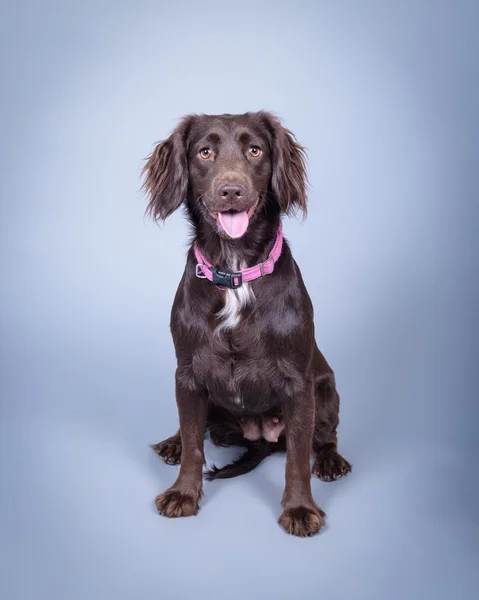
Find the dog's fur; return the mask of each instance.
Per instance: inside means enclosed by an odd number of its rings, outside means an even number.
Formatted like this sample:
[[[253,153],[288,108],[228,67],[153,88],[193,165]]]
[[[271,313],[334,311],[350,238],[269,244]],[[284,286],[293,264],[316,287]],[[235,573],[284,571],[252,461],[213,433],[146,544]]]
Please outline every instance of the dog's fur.
[[[247,451],[235,464],[208,472],[208,478],[235,476],[252,469],[273,451],[286,450],[286,479],[280,523],[288,533],[299,536],[313,535],[321,529],[325,514],[314,502],[311,491],[310,455],[314,455],[313,473],[325,481],[332,481],[348,473],[352,467],[337,451],[339,400],[333,372],[315,343],[312,305],[288,243],[284,240],[281,254],[272,274],[245,284],[237,290],[220,289],[209,281],[195,276],[196,260],[191,246],[171,314],[171,328],[177,357],[176,392],[180,429],[174,436],[153,447],[168,464],[181,463],[178,478],[171,488],[156,498],[157,511],[171,518],[197,514],[202,493],[205,431],[217,445],[242,445]],[[223,271],[233,271],[255,265],[266,260],[274,242],[281,215],[307,210],[304,150],[274,115],[264,112],[240,115],[190,116],[183,119],[167,140],[158,144],[146,162],[144,187],[149,199],[148,211],[153,218],[163,220],[183,204],[194,231],[194,239],[207,259]],[[286,428],[277,443],[245,440],[241,423],[245,420],[259,420],[280,413]],[[234,240],[218,225],[216,214],[232,210],[250,212],[249,226],[243,236]]]

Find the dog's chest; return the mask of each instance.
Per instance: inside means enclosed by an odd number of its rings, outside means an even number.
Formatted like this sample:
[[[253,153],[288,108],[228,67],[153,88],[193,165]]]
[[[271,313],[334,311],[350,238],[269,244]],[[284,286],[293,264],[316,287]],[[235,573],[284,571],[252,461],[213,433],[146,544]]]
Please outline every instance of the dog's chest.
[[[294,333],[298,328],[301,317],[300,308],[289,290],[277,285],[273,293],[264,282],[245,284],[236,290],[208,288],[209,282],[201,281],[201,293],[189,292],[178,296],[179,300],[173,309],[172,332],[176,347],[180,380],[184,386],[190,389],[206,389],[211,402],[237,412],[260,413],[278,402],[285,392],[284,382],[288,381],[288,390],[296,385],[297,365],[304,373],[305,362],[297,350]],[[231,264],[231,272],[246,266]]]
[[[229,289],[223,290],[224,298],[224,305],[220,311],[216,314],[217,320],[216,332],[228,330],[233,330],[240,324],[243,310],[247,305],[254,301],[254,295],[250,287],[246,283],[236,290]]]
[[[203,375],[212,402],[230,409],[251,412],[259,410],[264,410],[272,404],[275,395],[274,382],[278,382],[277,369],[277,355],[269,350],[270,344],[265,332],[259,327],[254,315],[254,306],[248,305],[241,310],[238,322],[228,327],[218,327],[210,341],[210,360]]]

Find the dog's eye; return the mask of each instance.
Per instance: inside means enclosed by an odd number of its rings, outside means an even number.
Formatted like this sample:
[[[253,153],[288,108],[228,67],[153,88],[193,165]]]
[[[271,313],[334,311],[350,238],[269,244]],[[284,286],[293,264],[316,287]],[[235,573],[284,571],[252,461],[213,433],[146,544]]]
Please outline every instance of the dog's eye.
[[[210,148],[206,147],[204,148],[202,148],[199,153],[201,158],[205,159],[209,159],[212,155],[212,152]]]
[[[256,158],[260,156],[262,151],[261,150],[259,147],[255,146],[251,146],[249,149],[249,153],[251,157]]]

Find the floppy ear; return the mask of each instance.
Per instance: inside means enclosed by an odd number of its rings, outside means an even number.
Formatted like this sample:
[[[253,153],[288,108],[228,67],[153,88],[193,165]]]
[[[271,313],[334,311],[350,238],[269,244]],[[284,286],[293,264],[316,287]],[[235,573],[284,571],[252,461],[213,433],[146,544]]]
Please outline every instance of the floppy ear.
[[[269,113],[261,113],[272,136],[272,170],[271,187],[282,212],[290,214],[299,210],[305,215],[307,210],[307,196],[306,192],[307,182],[305,149],[296,140],[294,134],[284,127],[277,117]]]
[[[178,208],[186,198],[188,186],[188,172],[186,138],[190,124],[190,118],[186,117],[177,127],[168,138],[158,144],[148,158],[141,174],[146,176],[142,187],[145,191],[149,201],[146,212],[156,220],[164,220]]]

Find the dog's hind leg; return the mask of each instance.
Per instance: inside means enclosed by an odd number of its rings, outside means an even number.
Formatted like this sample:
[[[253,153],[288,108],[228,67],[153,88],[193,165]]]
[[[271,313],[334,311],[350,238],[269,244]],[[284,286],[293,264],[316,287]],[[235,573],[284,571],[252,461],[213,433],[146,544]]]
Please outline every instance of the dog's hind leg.
[[[174,435],[161,442],[155,444],[151,444],[151,447],[155,452],[166,464],[173,465],[180,464],[181,460],[182,446],[182,442],[180,429]],[[215,423],[211,424],[212,430],[211,435],[213,443],[224,446],[237,444],[241,445],[242,436],[237,436],[232,439],[229,429],[224,426],[220,427]],[[215,415],[211,406],[209,407],[208,414],[208,419],[210,418],[210,414]]]
[[[349,473],[352,466],[337,451],[337,435],[336,430],[339,423],[339,395],[336,389],[334,375],[327,364],[324,358],[318,350],[317,363],[320,368],[315,388],[316,404],[315,429],[313,439],[313,451],[315,459],[312,472],[321,479],[325,481],[334,481]]]
[[[165,440],[159,443],[151,445],[152,449],[163,459],[166,464],[173,465],[179,464],[181,460],[182,444],[180,431],[178,430],[176,434]]]

